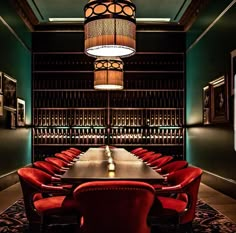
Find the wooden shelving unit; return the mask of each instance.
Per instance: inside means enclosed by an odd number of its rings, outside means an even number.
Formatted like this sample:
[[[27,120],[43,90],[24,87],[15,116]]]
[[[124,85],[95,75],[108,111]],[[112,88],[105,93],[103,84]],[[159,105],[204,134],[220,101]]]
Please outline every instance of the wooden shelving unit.
[[[137,54],[132,57],[124,59],[125,66],[124,79],[124,91],[98,91],[93,89],[93,59],[81,53],[33,53],[33,122],[34,126],[32,130],[33,140],[33,160],[39,160],[58,151],[58,146],[62,149],[70,146],[83,147],[98,146],[106,144],[129,148],[138,146],[149,147],[163,153],[170,154],[180,158],[184,158],[185,131],[184,127],[185,86],[185,71],[184,65],[185,57],[183,53],[149,53]]]

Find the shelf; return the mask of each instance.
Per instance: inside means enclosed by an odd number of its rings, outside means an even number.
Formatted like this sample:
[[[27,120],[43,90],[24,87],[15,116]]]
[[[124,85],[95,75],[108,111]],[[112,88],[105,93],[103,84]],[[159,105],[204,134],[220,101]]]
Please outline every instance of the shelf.
[[[155,147],[164,154],[171,154],[178,158],[183,157],[185,138],[185,113],[185,57],[184,53],[169,52],[159,53],[137,53],[132,57],[124,58],[125,69],[124,74],[124,89],[115,91],[97,90],[93,88],[93,59],[82,53],[61,52],[49,53],[33,53],[33,88],[32,92],[33,100],[33,126],[32,130],[33,152],[33,160],[41,160],[48,156],[54,155],[60,148],[73,147],[97,147],[108,144],[120,147]]]
[[[50,146],[54,147],[63,146],[61,147],[66,146],[70,147],[77,146],[75,147],[86,146],[90,146],[88,147],[94,146],[92,147],[101,146],[105,144],[96,144],[92,143],[90,144],[59,144],[61,145],[55,144],[32,144],[35,146],[41,147]],[[184,145],[180,144],[150,144],[146,143],[138,144],[115,144],[111,143],[111,145],[116,146],[126,147],[129,146],[144,146],[142,147],[149,146],[164,146],[162,147],[166,146],[170,146],[172,147],[179,146],[177,147],[182,146]]]
[[[106,107],[86,107],[88,108],[83,107],[79,108],[80,107],[60,107],[62,108],[58,107],[35,107],[32,109],[37,110],[105,110],[108,108]]]

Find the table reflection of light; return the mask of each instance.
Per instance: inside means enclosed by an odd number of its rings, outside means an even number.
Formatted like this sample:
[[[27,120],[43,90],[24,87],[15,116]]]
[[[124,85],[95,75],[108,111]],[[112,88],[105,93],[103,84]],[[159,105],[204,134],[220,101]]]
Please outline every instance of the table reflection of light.
[[[113,163],[109,163],[108,166],[108,171],[111,172],[113,171],[114,173],[115,169],[115,164]]]
[[[115,177],[115,172],[113,171],[109,171],[108,174],[109,177]]]

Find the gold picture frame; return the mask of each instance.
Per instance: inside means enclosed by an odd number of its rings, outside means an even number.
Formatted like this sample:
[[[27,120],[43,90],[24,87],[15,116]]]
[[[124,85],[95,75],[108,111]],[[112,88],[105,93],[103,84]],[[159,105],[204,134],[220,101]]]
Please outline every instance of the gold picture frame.
[[[228,90],[227,79],[224,75],[210,82],[211,103],[211,119],[212,123],[221,123],[228,122],[229,120],[228,98]]]
[[[0,94],[0,116],[3,116],[3,96],[4,95]]]
[[[17,126],[25,126],[25,100],[21,99],[22,98],[17,98],[17,110],[16,114]]]
[[[17,100],[16,99],[16,86],[17,80],[8,75],[4,73],[3,72],[2,79],[2,87],[4,99],[4,108],[7,110],[12,111],[16,111]]]
[[[202,96],[203,104],[202,102],[203,106],[203,124],[210,124],[211,120],[211,101],[210,86],[208,85],[204,87],[203,88],[203,98]]]

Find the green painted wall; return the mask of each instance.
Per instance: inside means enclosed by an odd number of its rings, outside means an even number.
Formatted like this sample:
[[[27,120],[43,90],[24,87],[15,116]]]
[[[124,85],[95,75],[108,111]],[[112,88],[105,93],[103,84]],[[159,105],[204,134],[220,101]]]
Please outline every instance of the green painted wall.
[[[187,57],[186,70],[186,120],[188,128],[187,132],[186,149],[187,160],[192,164],[201,167],[205,170],[228,179],[236,180],[235,163],[236,165],[236,154],[233,143],[234,138],[233,131],[232,109],[233,107],[233,97],[229,94],[229,99],[230,119],[229,123],[206,126],[202,126],[202,88],[211,81],[223,75],[229,78],[230,72],[230,52],[236,48],[236,5],[235,1],[225,1],[217,0],[212,2],[187,34],[187,44],[188,46],[186,56]],[[206,29],[226,8],[230,2],[235,3],[223,15],[206,33],[202,34]]]
[[[26,123],[31,125],[31,48],[31,33],[29,32],[8,1],[0,1],[0,71],[4,72],[17,80],[17,96],[25,100],[26,104]],[[11,129],[7,128],[7,111],[4,109],[4,115],[0,117],[0,177],[30,163],[31,161],[31,132],[30,128],[23,128]]]

